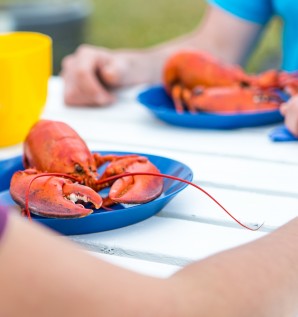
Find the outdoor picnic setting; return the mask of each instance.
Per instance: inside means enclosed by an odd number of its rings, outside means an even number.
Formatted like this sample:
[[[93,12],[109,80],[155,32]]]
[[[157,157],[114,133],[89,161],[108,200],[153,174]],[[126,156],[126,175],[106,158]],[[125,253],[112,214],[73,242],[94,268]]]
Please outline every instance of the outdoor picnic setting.
[[[212,0],[158,1],[82,0],[44,1],[0,0],[0,112],[1,118],[0,141],[0,293],[3,300],[0,309],[0,316],[24,317],[75,316],[257,316],[298,316],[297,189],[298,157],[298,44],[295,40],[298,6],[291,0],[258,1]]]

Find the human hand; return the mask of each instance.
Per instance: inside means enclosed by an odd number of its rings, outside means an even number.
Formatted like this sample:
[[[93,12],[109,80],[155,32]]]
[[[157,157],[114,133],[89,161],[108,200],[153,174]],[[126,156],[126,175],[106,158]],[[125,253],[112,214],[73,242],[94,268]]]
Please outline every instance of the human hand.
[[[285,124],[288,129],[294,136],[298,137],[298,96],[292,96],[294,97],[290,98],[288,102],[282,104],[280,108],[281,115],[282,114],[285,118]]]
[[[62,62],[62,70],[61,74],[64,80],[64,100],[66,104],[73,105],[101,106],[112,103],[115,99],[111,91],[112,88],[121,87],[150,81],[150,68],[147,61],[146,54],[140,51],[129,51],[111,50],[104,48],[100,48],[88,45],[81,45],[74,53],[64,58]]]

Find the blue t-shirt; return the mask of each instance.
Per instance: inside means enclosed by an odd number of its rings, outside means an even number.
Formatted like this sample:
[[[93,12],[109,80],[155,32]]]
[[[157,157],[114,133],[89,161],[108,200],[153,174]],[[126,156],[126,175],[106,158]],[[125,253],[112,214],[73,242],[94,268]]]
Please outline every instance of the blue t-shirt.
[[[279,16],[283,22],[282,45],[282,69],[289,71],[293,71],[298,70],[298,35],[297,37],[298,29],[298,0],[249,0],[245,1],[241,0],[209,0],[208,2],[219,7],[240,18],[256,23],[264,25],[274,16]]]

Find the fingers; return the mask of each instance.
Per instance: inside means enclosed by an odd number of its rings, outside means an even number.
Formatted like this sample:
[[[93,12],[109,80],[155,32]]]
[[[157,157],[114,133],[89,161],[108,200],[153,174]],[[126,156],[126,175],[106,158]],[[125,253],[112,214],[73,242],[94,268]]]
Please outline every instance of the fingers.
[[[287,102],[282,104],[280,108],[281,115],[282,114],[285,118],[285,124],[288,129],[294,136],[298,137],[298,96],[294,96]]]
[[[107,89],[103,82],[100,81],[99,76],[101,69],[109,60],[109,54],[103,50],[84,45],[79,48],[75,53],[64,58],[62,65],[62,70],[61,75],[64,80],[64,97],[65,103],[72,105],[86,105],[93,106],[110,104],[114,101],[114,97],[112,95]]]
[[[62,63],[62,70],[61,74],[64,80],[65,87],[64,90],[64,97],[65,103],[72,105],[89,105],[93,106],[109,104],[113,102],[114,98],[108,88],[122,87],[132,85],[148,82],[152,82],[152,79],[155,78],[156,68],[155,66],[156,62],[152,59],[150,54],[142,51],[116,50],[114,51],[103,48],[98,48],[88,45],[81,45],[74,54],[67,56]]]
[[[155,59],[151,57],[150,53],[142,51],[132,50],[119,50],[113,51],[110,55],[108,60],[106,60],[105,64],[100,66],[100,76],[103,81],[109,86],[114,87],[121,87],[146,83],[160,82],[161,77],[160,74],[161,70],[158,66],[159,64],[156,58]]]
[[[109,61],[100,68],[100,75],[106,84],[113,87],[113,86],[117,86],[123,84],[124,80],[126,74],[129,73],[129,64],[128,62],[124,60],[119,58],[120,59],[114,59],[113,61]]]
[[[288,106],[288,104],[286,103],[284,103],[280,105],[280,109],[279,109],[282,116],[285,116]]]

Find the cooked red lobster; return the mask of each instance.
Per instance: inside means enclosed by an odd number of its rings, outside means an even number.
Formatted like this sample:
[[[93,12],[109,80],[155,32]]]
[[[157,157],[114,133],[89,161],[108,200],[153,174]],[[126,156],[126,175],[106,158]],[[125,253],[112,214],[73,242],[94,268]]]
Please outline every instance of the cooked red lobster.
[[[163,181],[161,177],[134,175],[124,177],[114,181],[109,180],[110,176],[133,172],[146,172],[159,173],[158,169],[145,157],[136,155],[128,155],[122,156],[112,155],[102,156],[97,153],[92,154],[83,140],[70,126],[62,122],[46,120],[41,120],[33,126],[24,143],[23,163],[26,170],[16,172],[11,179],[10,191],[12,198],[25,209],[27,199],[28,203],[28,208],[32,213],[47,217],[68,218],[82,217],[91,213],[94,209],[86,208],[81,204],[73,204],[74,202],[91,203],[97,208],[115,203],[125,203],[129,204],[144,203],[153,200],[161,194],[163,187]],[[111,186],[109,197],[103,200],[97,192],[103,188]],[[96,169],[106,163],[110,162],[105,171],[100,177]]]
[[[30,212],[41,216],[53,218],[77,218],[86,216],[93,212],[92,207],[98,208],[102,206],[106,207],[116,203],[136,204],[149,202],[160,196],[163,190],[163,177],[186,183],[200,190],[207,195],[216,203],[233,219],[242,226],[251,230],[256,230],[260,227],[253,229],[243,224],[230,214],[227,210],[202,188],[191,182],[171,175],[161,174],[157,167],[150,162],[146,157],[134,154],[121,156],[113,155],[107,155],[103,156],[97,153],[92,154],[83,140],[71,127],[62,122],[46,120],[41,120],[32,127],[24,143],[23,163],[26,169],[22,171],[15,172],[10,182],[10,193],[15,202],[20,205],[24,213],[30,218]],[[103,199],[97,192],[102,189],[111,186],[108,197]],[[101,176],[96,169],[106,163],[108,164]],[[93,205],[89,208],[88,204]]]
[[[239,65],[226,65],[208,54],[198,51],[182,51],[173,55],[166,61],[163,72],[163,83],[166,90],[173,100],[177,112],[182,113],[185,109],[194,113],[200,111],[222,113],[237,113],[253,111],[261,111],[274,110],[279,108],[280,104],[284,101],[278,91],[284,91],[290,95],[296,94],[298,90],[298,80],[297,73],[280,72],[276,70],[269,70],[257,75],[248,75]]]

